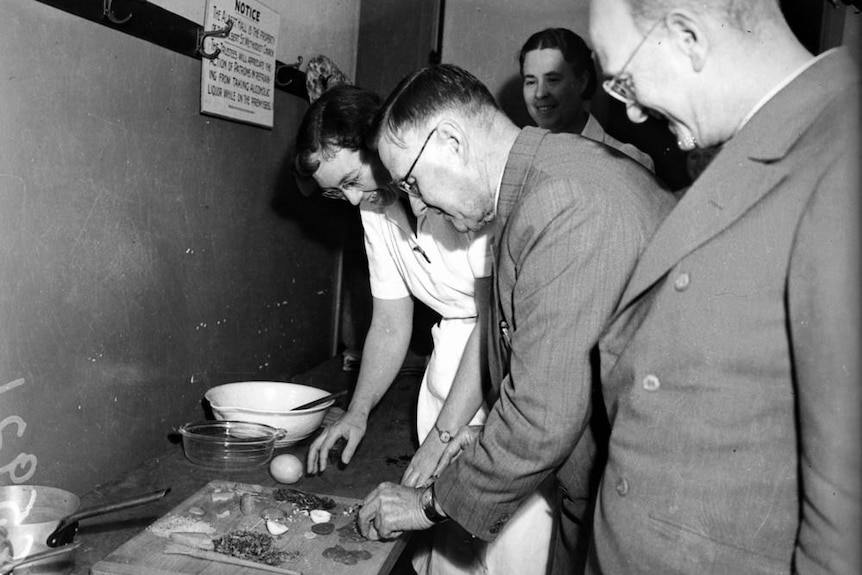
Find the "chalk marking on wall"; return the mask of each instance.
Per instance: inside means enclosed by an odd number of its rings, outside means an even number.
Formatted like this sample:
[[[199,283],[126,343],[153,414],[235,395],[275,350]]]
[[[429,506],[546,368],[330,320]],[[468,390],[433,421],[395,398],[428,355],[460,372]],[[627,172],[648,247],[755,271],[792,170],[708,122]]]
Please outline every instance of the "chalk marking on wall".
[[[10,173],[0,173],[0,178],[6,178],[13,179],[25,185],[24,186],[26,189],[26,186],[24,178],[16,174]]]
[[[14,483],[22,483],[28,481],[35,473],[38,463],[37,457],[33,454],[19,453],[12,461],[3,466],[0,466],[0,475],[7,474]],[[13,415],[3,419],[0,423],[0,453],[2,453],[3,441],[3,430],[7,427],[13,425],[17,426],[16,434],[18,438],[22,437],[26,430],[27,424],[20,416]],[[0,394],[4,393],[21,386],[27,382],[24,378],[19,378],[0,386]],[[24,474],[20,475],[16,474],[18,469],[24,470]]]
[[[22,385],[26,382],[24,378],[19,378],[0,386],[0,394],[4,393]]]
[[[38,463],[37,457],[33,454],[19,453],[12,461],[0,468],[0,475],[4,474],[8,474],[13,483],[23,483],[29,480],[35,473]],[[5,418],[0,424],[0,453],[2,453],[3,441],[3,430],[7,427],[13,425],[17,426],[16,436],[21,438],[26,430],[27,424],[22,418],[16,415],[12,415]],[[23,475],[18,475],[17,470],[20,469],[24,471]]]

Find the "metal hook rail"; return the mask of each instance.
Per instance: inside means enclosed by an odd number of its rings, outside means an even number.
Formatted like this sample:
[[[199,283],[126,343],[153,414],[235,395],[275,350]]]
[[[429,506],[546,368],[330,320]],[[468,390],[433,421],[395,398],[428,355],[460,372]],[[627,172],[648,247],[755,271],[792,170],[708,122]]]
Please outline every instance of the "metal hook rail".
[[[145,0],[36,0],[41,3],[82,18],[111,28],[181,54],[197,59],[212,57],[218,51],[208,52],[203,51],[203,45],[199,38],[202,34],[204,38],[216,35],[206,31],[198,24]],[[274,84],[276,89],[289,93],[305,101],[309,100],[305,82],[305,73],[298,69],[304,60],[300,57],[297,62],[289,65],[276,60],[276,80]],[[224,33],[224,30],[219,30],[214,33]]]
[[[298,81],[304,89],[306,76],[303,72],[299,71],[299,68],[303,62],[303,58],[299,56],[297,61],[292,64],[287,64],[277,63],[274,80],[276,86],[284,88],[290,86],[293,82]]]
[[[131,12],[124,18],[117,18],[114,13],[113,8],[113,0],[103,0],[103,16],[107,19],[112,23],[116,25],[123,25],[129,22],[133,16]]]
[[[197,31],[197,39],[196,50],[197,54],[204,58],[212,60],[217,58],[221,52],[221,48],[217,47],[213,52],[206,52],[204,43],[207,38],[227,38],[233,27],[233,20],[228,19],[225,27],[221,29],[216,29],[209,31],[204,31],[202,28]]]

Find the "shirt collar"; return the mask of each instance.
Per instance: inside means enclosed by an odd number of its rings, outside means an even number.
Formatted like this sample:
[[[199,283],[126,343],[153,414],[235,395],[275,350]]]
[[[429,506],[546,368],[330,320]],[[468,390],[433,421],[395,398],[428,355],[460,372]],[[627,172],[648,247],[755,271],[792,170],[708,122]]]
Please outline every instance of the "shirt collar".
[[[494,216],[496,217],[498,210],[498,206],[502,185],[503,178],[505,171],[505,167],[500,173],[496,187],[495,193],[494,206]]]

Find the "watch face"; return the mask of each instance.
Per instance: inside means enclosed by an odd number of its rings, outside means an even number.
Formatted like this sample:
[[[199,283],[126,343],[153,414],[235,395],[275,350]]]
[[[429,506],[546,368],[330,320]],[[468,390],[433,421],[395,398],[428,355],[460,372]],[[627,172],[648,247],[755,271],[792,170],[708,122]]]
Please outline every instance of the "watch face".
[[[448,443],[452,439],[452,435],[447,431],[441,430],[436,423],[433,426],[433,430],[436,431],[441,442]]]

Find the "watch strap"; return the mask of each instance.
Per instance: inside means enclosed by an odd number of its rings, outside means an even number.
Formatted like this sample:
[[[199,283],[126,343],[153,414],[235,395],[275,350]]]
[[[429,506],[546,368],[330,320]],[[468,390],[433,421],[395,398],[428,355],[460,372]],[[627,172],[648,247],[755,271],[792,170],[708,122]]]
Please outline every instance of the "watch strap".
[[[433,523],[439,523],[447,519],[447,517],[438,512],[435,504],[434,485],[432,484],[425,488],[421,495],[422,509],[428,519]]]

